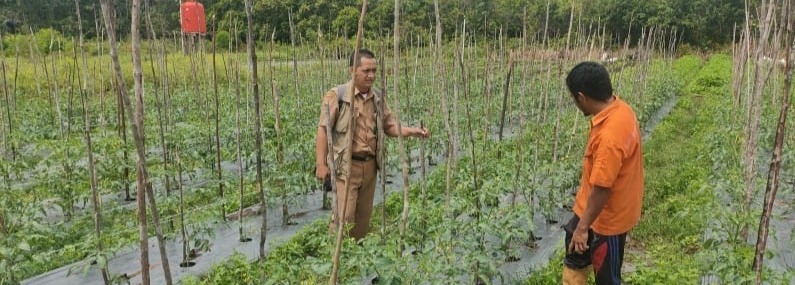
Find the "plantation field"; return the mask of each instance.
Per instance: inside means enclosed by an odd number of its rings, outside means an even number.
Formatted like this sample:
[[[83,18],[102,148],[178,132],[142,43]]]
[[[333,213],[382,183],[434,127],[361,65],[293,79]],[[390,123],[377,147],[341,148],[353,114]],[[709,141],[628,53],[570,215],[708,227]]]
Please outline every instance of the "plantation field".
[[[640,223],[628,235],[622,281],[627,284],[795,284],[795,162],[795,133],[788,121],[792,71],[786,60],[791,46],[785,18],[765,22],[779,29],[770,40],[749,25],[729,46],[704,53],[680,46],[681,32],[660,27],[642,27],[642,35],[619,41],[598,24],[574,23],[574,7],[566,37],[528,38],[526,26],[521,37],[503,36],[501,29],[482,34],[462,28],[443,40],[439,21],[437,39],[424,32],[399,38],[368,33],[361,41],[339,38],[287,44],[262,35],[247,44],[237,29],[193,40],[148,35],[144,41],[122,39],[111,52],[105,39],[68,38],[51,28],[3,37],[0,55],[0,284],[399,284],[560,284],[564,251],[562,223],[569,219],[580,176],[591,121],[575,105],[565,84],[566,73],[580,61],[595,61],[607,66],[616,95],[633,107],[642,130],[645,176],[643,211]],[[424,139],[387,139],[383,175],[379,177],[369,234],[363,240],[338,239],[327,231],[333,195],[315,177],[315,139],[322,95],[350,79],[347,56],[357,45],[374,51],[379,68],[375,87],[384,92],[388,106],[403,125],[426,127],[433,135]]]

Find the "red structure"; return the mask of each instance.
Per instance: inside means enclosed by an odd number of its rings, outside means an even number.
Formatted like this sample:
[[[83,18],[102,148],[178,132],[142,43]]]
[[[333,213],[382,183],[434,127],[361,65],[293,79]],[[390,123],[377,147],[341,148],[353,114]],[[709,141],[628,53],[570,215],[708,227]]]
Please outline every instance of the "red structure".
[[[206,20],[203,5],[195,0],[187,0],[181,4],[180,13],[182,32],[185,34],[206,34],[207,30],[206,25]]]

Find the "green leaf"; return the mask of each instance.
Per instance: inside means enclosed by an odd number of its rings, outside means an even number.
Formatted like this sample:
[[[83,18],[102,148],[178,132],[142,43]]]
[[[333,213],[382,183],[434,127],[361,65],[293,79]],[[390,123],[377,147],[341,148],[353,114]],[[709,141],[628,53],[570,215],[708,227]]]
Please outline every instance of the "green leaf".
[[[23,251],[29,251],[31,250],[30,246],[27,242],[23,241],[18,244],[17,248]]]
[[[98,255],[97,258],[97,265],[99,268],[103,268],[106,266],[107,262],[107,258],[103,255]]]

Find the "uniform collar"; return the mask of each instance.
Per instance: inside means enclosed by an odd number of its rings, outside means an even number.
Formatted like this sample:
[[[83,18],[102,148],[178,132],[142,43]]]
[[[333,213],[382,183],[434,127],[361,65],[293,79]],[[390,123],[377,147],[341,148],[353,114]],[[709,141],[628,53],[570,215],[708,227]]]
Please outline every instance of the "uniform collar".
[[[353,87],[353,91],[352,95],[362,95],[360,90],[354,86],[352,79],[351,81],[348,81],[345,85],[348,87],[345,89]],[[368,91],[367,96],[362,96],[363,99],[368,99],[372,97],[373,89],[374,88],[372,88]],[[343,97],[343,101],[351,103],[351,96],[350,98],[348,94],[343,94],[342,99]]]
[[[613,113],[623,101],[616,95],[614,95],[615,100],[612,102],[606,107],[598,113],[592,116],[591,121],[591,127],[597,126],[610,116],[609,115]]]

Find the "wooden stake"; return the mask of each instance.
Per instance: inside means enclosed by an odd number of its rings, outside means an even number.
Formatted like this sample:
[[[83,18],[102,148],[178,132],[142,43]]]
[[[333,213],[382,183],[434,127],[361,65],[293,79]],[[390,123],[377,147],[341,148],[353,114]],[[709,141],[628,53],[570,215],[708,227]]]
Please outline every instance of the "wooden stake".
[[[102,238],[102,215],[100,202],[100,198],[97,187],[97,180],[95,162],[91,137],[91,128],[89,118],[89,106],[87,100],[87,84],[88,76],[83,72],[83,84],[80,92],[84,126],[84,137],[87,149],[88,169],[90,186],[92,194],[92,201],[94,228],[97,249],[97,264],[99,265],[101,274],[104,284],[109,284],[108,261],[104,254],[104,246]],[[87,69],[87,62],[84,48],[82,27],[80,17],[79,2],[75,0],[76,12],[78,21],[79,39],[79,45],[82,58],[82,67],[85,72]]]
[[[262,212],[262,222],[259,245],[259,254],[260,260],[265,260],[265,243],[267,235],[267,202],[263,187],[262,158],[262,115],[259,91],[257,58],[256,54],[253,23],[252,0],[245,0],[247,20],[247,48],[250,61],[251,71],[251,81],[254,100],[255,118],[254,117],[255,125],[256,161],[256,173],[257,187],[259,194]]]
[[[330,285],[336,285],[338,281],[339,265],[343,235],[344,223],[344,214],[347,210],[347,195],[349,195],[350,185],[349,177],[344,183],[346,198],[343,202],[343,208],[341,212],[336,208],[337,218],[337,231],[334,251],[332,257],[332,272],[330,280]],[[364,19],[366,14],[368,0],[363,0],[362,6],[359,19],[354,51],[354,61],[353,68],[355,68],[360,64],[359,54],[364,28]],[[350,116],[350,119],[348,123],[349,129],[347,133],[347,141],[352,141],[355,130],[354,116]],[[350,162],[352,158],[352,152],[349,148],[345,153],[344,161]],[[347,163],[345,173],[349,176],[351,163]],[[353,86],[346,91],[352,96],[354,87]],[[331,146],[328,150],[330,154],[334,152]],[[332,136],[327,136],[328,141],[332,140]],[[327,127],[327,133],[331,130]],[[332,180],[332,186],[336,181]],[[331,170],[332,174],[335,171]],[[355,106],[350,107],[355,108]]]
[[[214,108],[214,124],[215,128],[214,132],[215,136],[214,138],[215,148],[216,174],[218,181],[218,188],[219,198],[221,201],[220,209],[222,221],[226,221],[226,215],[224,191],[223,172],[221,166],[220,132],[220,98],[218,92],[216,58],[216,26],[213,22],[212,45],[212,76],[214,100],[215,105]]]
[[[786,0],[784,6],[784,15],[782,21],[782,25],[786,24],[785,41],[785,64],[784,68],[785,78],[785,82],[783,91],[782,104],[777,124],[772,156],[768,173],[767,182],[764,199],[763,208],[758,230],[753,266],[756,273],[756,284],[760,285],[763,284],[763,265],[768,237],[769,225],[779,187],[782,161],[782,150],[787,129],[786,126],[790,103],[790,94],[792,83],[792,60],[790,56],[793,43],[791,39],[793,27],[793,18],[791,14],[792,5],[792,1]]]

